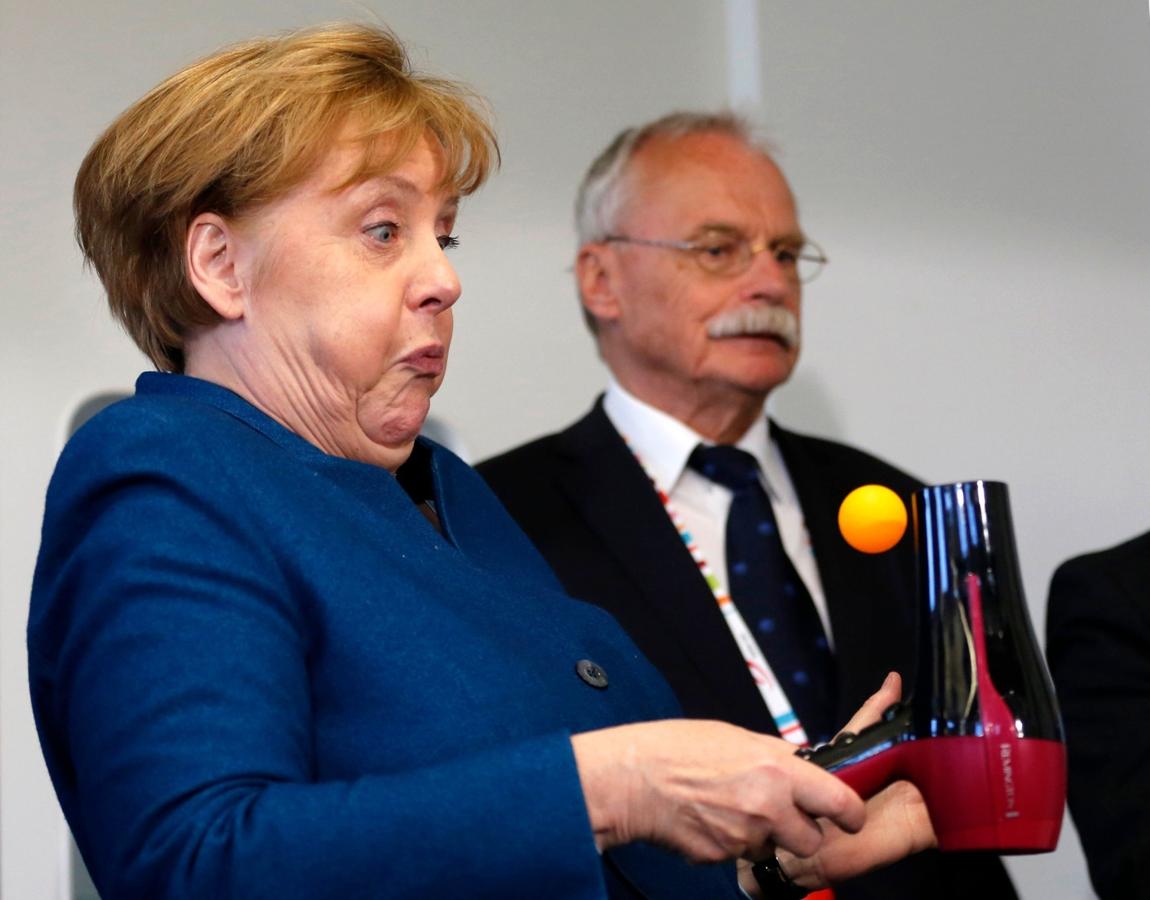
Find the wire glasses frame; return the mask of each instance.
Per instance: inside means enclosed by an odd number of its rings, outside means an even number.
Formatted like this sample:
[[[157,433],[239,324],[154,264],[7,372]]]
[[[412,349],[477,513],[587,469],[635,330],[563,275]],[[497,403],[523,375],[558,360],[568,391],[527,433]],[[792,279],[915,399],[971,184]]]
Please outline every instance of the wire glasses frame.
[[[745,237],[731,234],[686,241],[638,238],[617,234],[606,236],[603,241],[609,243],[622,243],[689,252],[702,269],[712,274],[733,276],[741,274],[749,268],[755,256],[760,252],[771,251],[777,263],[797,282],[808,283],[818,276],[829,260],[820,246],[809,238],[798,248],[766,240],[752,242]]]

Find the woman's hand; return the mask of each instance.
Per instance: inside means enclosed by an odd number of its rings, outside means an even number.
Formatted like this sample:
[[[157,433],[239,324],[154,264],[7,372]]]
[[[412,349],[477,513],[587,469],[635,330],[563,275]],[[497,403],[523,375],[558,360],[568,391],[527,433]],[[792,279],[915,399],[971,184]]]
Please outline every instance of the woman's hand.
[[[809,855],[797,853],[780,845],[776,854],[783,870],[792,881],[812,890],[865,873],[934,846],[937,842],[922,795],[912,783],[900,781],[888,786],[866,802],[866,826],[859,831],[848,833],[829,820],[819,820],[823,840],[817,852]],[[878,720],[884,710],[900,699],[901,679],[897,673],[891,673],[877,692],[867,699],[845,727],[845,731],[857,732]],[[739,881],[751,896],[758,896],[758,890],[750,871],[750,864],[740,860]]]
[[[889,785],[866,802],[866,826],[856,833],[846,833],[831,822],[820,819],[823,840],[818,851],[810,856],[797,855],[780,848],[777,854],[782,869],[792,881],[812,890],[888,865],[910,855],[935,846],[937,842],[923,797],[914,785],[906,781],[898,781]]]
[[[856,734],[868,726],[878,722],[883,712],[891,706],[900,701],[902,688],[901,677],[898,672],[889,672],[878,690],[864,701],[863,705],[858,709],[840,732],[850,732]]]
[[[615,727],[576,735],[571,740],[597,845],[602,849],[642,839],[673,848],[695,862],[711,862],[733,858],[760,859],[776,853],[788,877],[805,887],[816,888],[880,867],[937,844],[922,795],[909,782],[895,782],[865,803],[837,777],[794,755],[794,746],[780,739],[714,721],[671,720]],[[901,694],[901,679],[893,672],[851,719],[845,730],[858,731],[875,721]]]
[[[600,849],[641,839],[673,848],[695,862],[710,862],[741,857],[760,858],[783,847],[802,857],[813,857],[824,841],[823,829],[833,822],[836,835],[859,831],[866,817],[863,801],[838,778],[793,755],[796,747],[778,738],[762,735],[725,723],[711,721],[671,720],[622,726],[574,735],[572,743],[596,841]]]

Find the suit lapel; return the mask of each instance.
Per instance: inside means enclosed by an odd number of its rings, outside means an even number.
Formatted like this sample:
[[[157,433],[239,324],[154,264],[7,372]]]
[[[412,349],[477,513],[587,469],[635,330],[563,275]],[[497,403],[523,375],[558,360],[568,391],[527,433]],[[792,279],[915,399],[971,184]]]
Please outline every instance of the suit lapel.
[[[678,652],[696,668],[696,677],[709,683],[712,693],[730,703],[738,720],[762,731],[774,731],[773,723],[742,660],[711,591],[670,520],[652,484],[604,412],[600,400],[590,414],[561,435],[559,449],[561,457],[560,482],[574,508],[626,572],[630,583],[617,596],[593,598],[619,617],[641,646],[648,648],[676,643]]]

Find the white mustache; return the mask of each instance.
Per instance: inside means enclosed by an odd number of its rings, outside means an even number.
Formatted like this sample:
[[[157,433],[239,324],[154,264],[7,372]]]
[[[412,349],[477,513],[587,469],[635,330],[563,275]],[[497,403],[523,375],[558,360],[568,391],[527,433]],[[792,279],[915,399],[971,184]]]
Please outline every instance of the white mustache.
[[[789,348],[797,347],[799,339],[799,324],[797,316],[789,309],[779,306],[748,304],[720,313],[707,322],[707,333],[709,337],[717,339],[747,335],[775,337]]]

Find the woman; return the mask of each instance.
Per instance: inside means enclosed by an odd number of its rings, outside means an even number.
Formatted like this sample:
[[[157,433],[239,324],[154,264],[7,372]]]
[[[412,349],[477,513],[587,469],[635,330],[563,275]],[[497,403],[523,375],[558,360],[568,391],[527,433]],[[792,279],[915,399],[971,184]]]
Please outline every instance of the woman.
[[[733,867],[686,864],[779,855],[785,871],[808,886],[890,860],[934,842],[918,793],[904,784],[865,805],[835,778],[794,757],[784,742],[719,723],[677,721],[669,692],[608,615],[564,596],[548,569],[472,471],[444,449],[416,437],[444,373],[459,282],[447,260],[459,199],[480,185],[497,154],[491,130],[460,86],[412,73],[395,38],[371,27],[332,27],[229,48],[171,77],[122,115],[95,144],[80,169],[75,196],[79,242],[107,289],[112,310],[161,372],[141,375],[135,396],[94,418],[67,446],[50,487],[28,632],[33,703],[52,780],[97,886],[109,897],[361,897],[372,896],[739,897]],[[857,727],[899,694],[894,677],[855,719]]]

